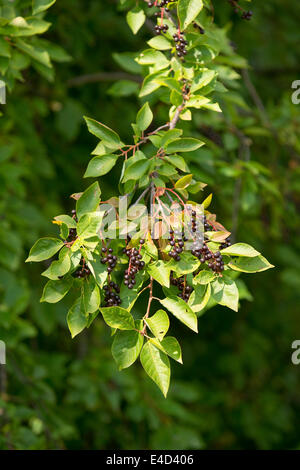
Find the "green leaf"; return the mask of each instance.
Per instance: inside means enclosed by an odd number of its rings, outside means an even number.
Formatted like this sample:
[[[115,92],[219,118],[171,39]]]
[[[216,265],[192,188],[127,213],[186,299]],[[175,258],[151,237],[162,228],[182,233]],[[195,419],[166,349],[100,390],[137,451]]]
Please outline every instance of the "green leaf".
[[[67,323],[70,331],[73,338],[81,332],[88,324],[88,318],[85,314],[82,308],[81,298],[79,297],[68,312],[67,317]]]
[[[183,32],[196,18],[202,9],[203,7],[203,1],[201,0],[178,0],[177,10],[178,16],[180,23],[180,27]]]
[[[166,308],[177,318],[183,323],[191,329],[196,332],[198,332],[197,323],[197,318],[195,314],[189,305],[182,299],[176,296],[170,296],[160,301],[161,304]]]
[[[128,12],[126,18],[128,24],[134,34],[138,34],[137,33],[143,25],[146,19],[146,17],[144,12],[141,8],[137,7]]]
[[[47,270],[45,270],[42,274],[42,276],[48,277],[49,279],[54,280],[58,280],[59,277],[63,276],[68,273],[71,268],[71,265],[70,252],[68,248],[63,248],[60,253],[59,256],[59,260],[53,261]]]
[[[260,255],[260,253],[251,246],[245,243],[237,243],[222,250],[221,249],[222,254],[245,257],[256,257]]]
[[[147,42],[148,45],[153,48],[159,50],[167,50],[172,48],[172,44],[171,43],[165,36],[159,35],[161,36],[156,36]]]
[[[203,183],[199,181],[197,182],[193,182],[189,187],[189,193],[193,194],[197,194],[198,192],[203,191],[203,189],[208,185],[205,183]]]
[[[55,238],[41,238],[35,243],[31,249],[28,257],[25,262],[39,262],[50,258],[54,255],[60,250],[64,243],[60,240]]]
[[[170,381],[170,365],[169,360],[167,355],[161,351],[148,340],[144,345],[140,357],[141,363],[145,371],[149,376],[158,386],[162,392],[166,398],[169,387]]]
[[[215,273],[209,270],[205,270],[200,271],[198,275],[194,277],[193,282],[195,284],[199,284],[204,285],[208,284],[214,280],[216,276]]]
[[[122,182],[125,182],[129,180],[139,180],[148,170],[151,164],[150,160],[144,159],[146,160],[140,160],[134,163],[128,168],[125,171],[125,173]]]
[[[107,270],[107,266],[101,263],[99,255],[96,259],[91,260],[87,262],[89,268],[98,285],[102,288],[104,285],[106,281],[108,275]]]
[[[190,184],[193,178],[193,175],[191,174],[187,174],[189,175],[186,175],[181,178],[176,182],[175,187],[177,189],[183,189],[187,188]]]
[[[183,158],[184,157],[182,157],[178,155],[173,155],[169,156],[163,157],[165,158],[163,159],[167,161],[175,167],[185,172],[189,171],[187,164]]]
[[[153,119],[153,114],[147,101],[139,111],[137,115],[137,122],[136,122],[138,127],[141,132],[147,129],[150,125]]]
[[[218,230],[220,231],[206,231],[205,233],[208,239],[213,242],[223,242],[230,236],[230,232],[226,231]]]
[[[33,14],[35,15],[44,11],[52,6],[56,1],[57,0],[32,0],[32,6]]]
[[[90,212],[94,212],[98,208],[100,201],[100,197],[101,193],[100,188],[98,182],[95,182],[87,188],[81,196],[77,201],[76,206],[76,212],[78,219],[86,213]]]
[[[51,64],[50,57],[47,51],[39,47],[29,44],[24,41],[20,39],[16,39],[15,42],[15,46],[23,52],[39,63],[48,68],[51,68]]]
[[[97,317],[99,314],[99,310],[95,311],[94,313],[87,316],[87,327],[88,329]]]
[[[175,259],[170,260],[168,264],[171,270],[175,271],[178,275],[182,275],[191,273],[195,271],[200,265],[200,261],[194,257],[191,253],[187,252],[185,252],[181,254],[180,255],[181,258],[179,262],[174,260]]]
[[[0,57],[0,73],[3,75],[5,75],[8,69],[10,62],[9,58],[5,57]]]
[[[256,257],[250,258],[243,257],[235,259],[229,263],[229,267],[234,270],[249,273],[261,272],[274,267],[274,266],[269,263],[267,259],[261,255]]]
[[[161,160],[156,164],[160,166],[159,167],[158,174],[159,172],[160,176],[174,177],[176,174],[177,176],[177,170],[171,165],[167,163],[165,163],[165,160]],[[158,184],[155,186],[162,186],[165,184]],[[160,181],[162,181],[161,179]]]
[[[11,56],[11,47],[9,43],[1,36],[0,39],[0,56],[3,57],[10,58]]]
[[[161,146],[164,147],[169,143],[179,138],[182,134],[182,131],[183,130],[174,128],[175,129],[171,129],[163,133],[161,141]],[[181,159],[182,159],[182,157],[178,157]]]
[[[170,337],[166,337],[161,341],[155,338],[151,338],[149,341],[153,344],[159,349],[165,353],[170,357],[176,361],[182,364],[182,352],[179,343],[176,338],[169,336]]]
[[[168,88],[172,91],[176,92],[177,94],[177,98],[178,102],[176,104],[178,105],[182,103],[182,94],[181,87],[179,83],[176,79],[167,77],[156,78],[157,83]]]
[[[51,25],[51,23],[45,21],[39,18],[33,17],[26,17],[26,19],[22,17],[16,17],[9,23],[12,25],[12,29],[10,32],[11,35],[15,37],[21,37],[32,36],[42,34],[48,30]],[[46,50],[50,56],[50,54],[46,42],[35,37],[34,41],[34,45],[41,49]]]
[[[120,370],[130,367],[134,363],[138,357],[141,351],[144,341],[144,337],[137,331],[117,331],[114,337],[114,340],[112,346],[112,354]]]
[[[136,53],[132,52],[124,52],[122,53],[113,53],[112,55],[114,59],[122,69],[132,74],[133,73],[140,74],[142,70],[142,67],[135,61]]]
[[[99,229],[100,229],[104,213],[102,212],[90,212],[92,213],[87,213],[82,215],[79,220],[77,226],[77,235],[83,239],[92,237],[98,235]]]
[[[239,279],[236,279],[236,283],[239,291],[239,298],[240,300],[244,300],[253,301],[254,300],[252,295],[248,288],[243,280]]]
[[[166,152],[170,154],[178,152],[188,152],[196,150],[202,146],[204,145],[204,143],[197,139],[191,138],[184,138],[180,139],[177,139],[169,143],[166,147]]]
[[[143,97],[148,95],[153,92],[159,88],[160,88],[160,84],[156,82],[156,78],[164,76],[167,72],[156,71],[146,76],[143,82],[139,95],[139,97]]]
[[[76,222],[73,218],[68,215],[60,215],[53,218],[55,219],[53,220],[61,222],[67,225],[69,229],[70,228],[76,228]]]
[[[169,328],[170,325],[169,318],[167,314],[164,310],[158,310],[152,317],[148,318],[145,320],[150,329],[154,336],[158,338],[160,342],[161,341],[167,332]]]
[[[221,305],[226,306],[231,309],[237,312],[238,311],[239,293],[236,283],[232,280],[228,279],[224,280],[218,279],[212,283],[213,295],[214,300]]]
[[[72,252],[70,253],[71,267],[72,272],[79,266],[82,256],[81,251],[78,250],[77,252]]]
[[[44,288],[42,296],[40,301],[42,302],[55,303],[59,302],[68,292],[70,289],[73,283],[73,279],[74,278],[70,277],[69,278],[60,280],[52,280],[48,281]]]
[[[86,171],[84,175],[84,178],[91,177],[98,177],[106,174],[113,168],[116,163],[118,156],[116,155],[111,155],[113,154],[109,155],[97,156],[91,159],[89,163]]]
[[[195,75],[191,88],[191,93],[194,93],[201,88],[208,85],[214,78],[216,76],[216,72],[213,70],[204,70]]]
[[[197,285],[196,284],[195,289],[192,293],[188,302],[188,303],[193,311],[194,312],[198,314],[205,308],[211,296],[211,284],[206,284],[208,285]]]
[[[130,311],[135,303],[141,291],[141,286],[142,288],[143,284],[148,276],[148,275],[143,272],[138,272],[135,277],[136,283],[133,288],[134,289],[128,289],[128,287],[123,282],[121,286],[120,296],[122,300],[122,307],[127,310]]]
[[[166,287],[170,287],[170,269],[166,263],[161,260],[159,260],[155,262],[148,265],[147,270],[150,276],[151,276],[160,284]]]
[[[126,171],[128,171],[129,167],[130,167],[135,163],[141,160],[142,160],[146,161],[147,159],[143,152],[137,150],[134,155],[123,162],[122,173],[121,171],[120,181],[123,181],[124,176]]]
[[[60,46],[49,41],[45,39],[35,38],[35,42],[42,48],[46,50],[53,61],[61,63],[68,62],[72,61],[72,57]],[[39,30],[42,26],[41,20],[39,20],[36,18],[30,18],[32,19],[26,18],[34,32],[39,28]],[[37,32],[33,33],[37,35]],[[80,115],[80,121],[81,119],[81,113]],[[71,109],[75,109],[75,107]],[[79,116],[78,121],[79,123]]]
[[[163,53],[157,50],[149,49],[145,50],[137,57],[136,61],[141,65],[150,65],[154,64],[157,70],[161,70],[169,66],[170,62],[169,61]]]
[[[64,240],[66,240],[68,238],[69,234],[69,229],[67,225],[63,223],[60,226],[60,237]]]
[[[83,283],[82,290],[82,309],[86,314],[90,314],[96,312],[99,308],[101,299],[100,295],[100,291],[94,279],[95,278],[86,278]]]
[[[117,133],[108,127],[101,123],[93,119],[86,117],[84,117],[85,120],[87,124],[89,132],[97,137],[102,140],[103,140],[106,145],[111,146],[116,149],[120,147],[121,146],[121,142],[119,137]]]
[[[157,259],[158,255],[158,250],[156,246],[151,238],[150,237],[142,247],[142,249],[141,253],[145,253],[149,255],[151,258],[156,259]]]
[[[128,311],[123,308],[119,307],[101,307],[100,310],[103,316],[105,322],[112,328],[116,328],[122,330],[134,330],[135,326],[134,321],[132,315]]]
[[[208,208],[212,200],[213,194],[212,196],[212,192],[202,203],[201,205],[202,205],[204,209]]]

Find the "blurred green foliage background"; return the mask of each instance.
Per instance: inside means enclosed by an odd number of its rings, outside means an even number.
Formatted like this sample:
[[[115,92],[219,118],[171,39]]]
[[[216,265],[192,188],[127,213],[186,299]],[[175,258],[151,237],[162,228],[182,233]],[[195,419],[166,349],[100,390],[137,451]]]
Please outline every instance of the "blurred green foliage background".
[[[72,59],[55,65],[55,79],[51,82],[31,68],[24,73],[24,83],[17,83],[2,109],[0,124],[0,337],[7,344],[7,366],[1,366],[0,427],[0,449],[300,449],[299,391],[300,368],[291,363],[291,343],[299,338],[300,262],[299,216],[300,194],[300,106],[291,103],[292,81],[300,78],[299,22],[300,10],[298,0],[264,2],[252,1],[254,16],[251,22],[242,21],[225,0],[213,1],[218,26],[227,27],[238,54],[249,60],[250,68],[239,81],[238,93],[246,104],[237,109],[234,102],[223,116],[201,111],[195,113],[192,127],[207,143],[192,164],[193,170],[214,194],[213,209],[228,229],[234,228],[236,238],[254,244],[277,268],[252,277],[242,276],[248,285],[239,313],[215,306],[199,319],[199,334],[195,335],[176,323],[173,328],[182,341],[184,365],[172,364],[173,381],[166,401],[138,364],[126,371],[119,373],[110,353],[111,340],[108,329],[99,317],[89,330],[72,340],[67,329],[64,302],[53,305],[39,303],[42,287],[41,266],[23,265],[28,251],[38,237],[56,233],[51,218],[74,208],[68,195],[86,188],[90,182],[82,179],[94,142],[86,129],[82,118],[84,114],[102,121],[119,132],[123,140],[131,141],[130,122],[134,121],[139,104],[135,85],[131,86],[133,95],[119,97],[114,78],[124,78],[112,54],[142,50],[151,33],[145,27],[134,37],[125,22],[125,14],[114,1],[59,0],[48,12],[47,19],[54,25],[43,37],[63,47]],[[236,129],[240,129],[246,137],[253,165],[249,171],[242,172],[239,162],[240,140]],[[109,196],[115,189],[114,173],[101,181],[103,192]],[[160,104],[155,111],[158,121],[167,120],[166,111]],[[101,72],[95,81],[81,77]]]

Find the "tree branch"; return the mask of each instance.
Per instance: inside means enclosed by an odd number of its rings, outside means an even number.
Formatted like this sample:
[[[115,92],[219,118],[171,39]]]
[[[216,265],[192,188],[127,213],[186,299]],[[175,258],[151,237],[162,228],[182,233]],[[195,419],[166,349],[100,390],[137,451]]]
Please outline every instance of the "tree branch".
[[[180,116],[180,114],[183,110],[185,106],[185,103],[184,103],[178,107],[177,108],[175,112],[174,116],[169,125],[170,130],[171,129],[174,129],[176,126]]]
[[[143,329],[141,333],[145,336],[147,328],[147,324],[146,321],[149,316],[150,312],[151,304],[154,298],[153,295],[153,279],[154,278],[150,277],[150,282],[149,286],[148,286],[150,290],[149,294],[149,298],[148,302],[147,309],[145,316],[143,317],[144,325]]]
[[[138,75],[135,75],[124,72],[99,72],[97,73],[84,75],[73,78],[68,81],[67,84],[70,87],[80,86],[89,83],[104,82],[109,81],[126,80],[130,80],[138,83],[142,83],[142,77]]]
[[[253,84],[250,77],[249,73],[247,69],[243,69],[242,72],[242,76],[247,89],[248,89],[249,93],[259,112],[261,116],[262,123],[268,128],[272,127],[271,126],[270,122],[265,109],[264,105]]]

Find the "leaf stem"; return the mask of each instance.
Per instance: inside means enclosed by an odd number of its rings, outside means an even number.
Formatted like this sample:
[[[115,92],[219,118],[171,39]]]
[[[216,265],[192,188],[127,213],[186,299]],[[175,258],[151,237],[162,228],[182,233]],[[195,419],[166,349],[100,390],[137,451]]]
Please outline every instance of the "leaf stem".
[[[142,331],[142,334],[145,335],[146,333],[147,326],[146,319],[149,317],[151,305],[153,298],[153,279],[154,278],[150,277],[150,282],[149,286],[148,286],[150,290],[149,297],[146,314],[145,315],[143,319],[144,321],[144,327]]]

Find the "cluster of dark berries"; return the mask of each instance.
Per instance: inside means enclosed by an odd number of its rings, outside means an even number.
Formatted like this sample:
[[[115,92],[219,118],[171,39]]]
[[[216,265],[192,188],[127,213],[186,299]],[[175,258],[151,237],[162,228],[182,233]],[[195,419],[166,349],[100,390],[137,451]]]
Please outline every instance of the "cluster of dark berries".
[[[220,245],[220,249],[224,249],[230,246],[231,246],[231,242],[230,237],[226,237],[228,238]]]
[[[214,272],[219,273],[223,271],[224,269],[224,264],[222,256],[220,252],[218,250],[217,252],[212,254],[212,257],[208,263],[208,267],[214,271]]]
[[[159,17],[163,18],[164,12],[169,12],[168,5],[170,2],[170,0],[161,0],[160,3],[156,3],[152,1],[148,2],[148,7],[151,8],[154,6],[158,7],[156,8],[164,9],[160,12],[158,11],[154,13],[154,16],[158,18]],[[156,34],[159,35],[167,32],[169,28],[168,25],[162,23],[161,25],[156,25],[154,29],[155,29]]]
[[[177,55],[178,57],[182,57],[186,55],[187,53],[186,45],[187,47],[188,43],[183,34],[179,33],[175,33],[173,36],[173,38],[176,44],[175,49],[176,47]]]
[[[108,265],[107,270],[109,274],[111,273],[116,266],[117,262],[117,256],[113,254],[113,250],[114,249],[110,248],[103,247],[101,251],[102,251],[103,257],[101,258],[101,262],[102,264],[106,264]]]
[[[75,241],[77,238],[77,232],[76,228],[71,228],[69,231],[69,235],[67,239],[68,242]]]
[[[203,236],[202,229],[200,232],[199,227],[197,220],[197,214],[195,210],[192,210],[191,215],[191,220],[189,221],[187,225],[189,233],[189,238],[193,240],[192,251],[196,251],[201,249],[203,245]]]
[[[67,239],[68,242],[75,241],[77,237],[77,232],[76,228],[71,228],[69,231],[69,235]],[[71,214],[73,219],[77,222],[78,222],[77,216],[76,214],[76,210],[72,210]]]
[[[119,306],[122,302],[120,296],[119,297],[120,290],[119,286],[117,284],[112,281],[111,281],[106,285],[104,286],[105,296],[104,300],[105,302],[105,307]]]
[[[84,278],[90,275],[91,273],[91,272],[87,265],[84,258],[81,258],[80,264],[76,271],[74,272],[73,277],[78,278]]]
[[[203,217],[204,231],[211,231],[212,227],[207,220],[206,216]]]
[[[154,13],[155,17],[161,17],[161,24],[155,26],[155,34],[160,35],[167,32],[169,28],[167,24],[163,24],[163,18],[165,12],[169,12],[169,7],[170,0],[160,0],[160,2],[149,1],[147,6],[151,8],[154,6],[162,10]],[[179,32],[173,35],[173,38],[175,42],[175,45],[178,57],[184,57],[187,53],[186,47],[188,43],[183,35]],[[202,28],[198,27],[203,31]]]
[[[212,225],[208,222],[206,217],[205,215],[203,219],[204,225],[204,231],[211,231],[211,230],[215,231],[215,230]],[[230,237],[227,237],[225,241],[220,245],[220,249],[223,249],[227,247],[231,246],[231,242]]]
[[[221,253],[218,250],[216,253],[212,253],[209,249],[204,243],[201,249],[192,250],[192,254],[199,259],[202,264],[206,262],[208,262],[208,267],[214,271],[216,272],[220,272],[224,270],[224,264]]]
[[[134,248],[124,248],[123,252],[129,259],[129,265],[128,269],[125,270],[124,275],[124,284],[130,289],[132,289],[136,283],[135,277],[138,271],[142,270],[144,268],[145,264],[145,263],[142,259],[142,255],[140,254],[138,249]],[[145,242],[144,238],[140,240],[140,245],[143,245]]]
[[[238,5],[238,1],[240,0],[228,0],[228,3],[234,8],[234,12],[236,13],[242,12],[241,18],[245,20],[251,20],[253,13],[252,11],[247,11]]]
[[[159,34],[165,33],[167,32],[169,28],[168,25],[164,24],[160,25],[155,25],[155,27],[154,27],[156,35],[161,35]]]
[[[186,237],[184,236],[184,232],[176,231],[175,232],[172,228],[169,232],[170,235],[168,240],[172,248],[170,252],[168,253],[170,257],[172,257],[175,261],[179,262],[181,258],[180,255],[183,252],[184,248],[184,242],[186,241]]]
[[[250,21],[253,15],[253,12],[251,11],[246,11],[242,13],[241,18],[249,21],[249,19]]]
[[[212,254],[209,249],[204,243],[201,248],[198,248],[191,251],[192,255],[193,255],[199,259],[200,259],[201,263],[204,263],[212,258]]]
[[[156,7],[161,8],[165,8],[166,11],[169,11],[167,7],[168,7],[168,4],[172,1],[170,0],[161,0],[160,2],[156,4],[156,6]],[[148,3],[148,7],[151,8],[154,6],[155,6],[155,3],[154,1],[149,1]]]
[[[191,228],[193,233],[194,231],[194,234],[197,230],[197,224],[198,226],[196,219],[197,214],[196,211],[193,210],[191,213]]]
[[[184,276],[178,278],[174,278],[173,275],[172,271],[171,274],[170,281],[172,285],[178,287],[179,291],[180,291],[178,295],[181,298],[185,301],[187,302],[188,301],[193,290],[193,288],[191,286],[187,285],[185,280]]]

